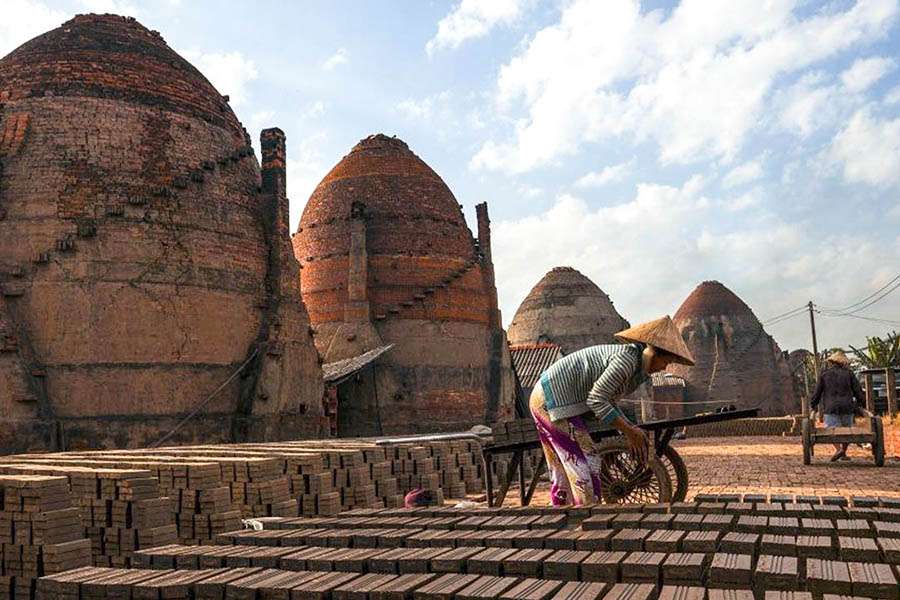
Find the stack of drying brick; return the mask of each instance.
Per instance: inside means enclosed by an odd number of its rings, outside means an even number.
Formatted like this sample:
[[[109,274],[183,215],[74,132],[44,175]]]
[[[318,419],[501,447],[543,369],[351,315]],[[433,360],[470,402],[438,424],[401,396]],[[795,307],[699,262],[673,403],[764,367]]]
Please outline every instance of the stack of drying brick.
[[[174,542],[177,538],[170,500],[160,496],[159,481],[148,470],[92,468],[67,465],[12,464],[0,466],[0,473],[26,473],[61,476],[67,484],[68,491],[80,510],[82,533],[90,539],[93,564],[101,566],[130,566],[130,556],[137,550]]]
[[[18,474],[0,476],[0,599],[28,600],[33,595],[34,583],[37,577],[91,565],[91,541],[85,539],[78,509],[73,504],[66,477]]]

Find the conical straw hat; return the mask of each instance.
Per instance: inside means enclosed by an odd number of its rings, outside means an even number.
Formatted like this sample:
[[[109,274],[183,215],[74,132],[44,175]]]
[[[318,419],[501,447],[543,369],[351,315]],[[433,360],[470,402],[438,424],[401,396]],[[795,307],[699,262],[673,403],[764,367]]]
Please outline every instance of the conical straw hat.
[[[694,360],[679,331],[671,318],[667,316],[632,327],[614,334],[617,339],[626,342],[637,342],[651,345],[676,357],[676,362],[690,366],[694,365]]]
[[[850,366],[850,360],[842,350],[836,350],[829,355],[826,360],[830,362],[845,366]]]

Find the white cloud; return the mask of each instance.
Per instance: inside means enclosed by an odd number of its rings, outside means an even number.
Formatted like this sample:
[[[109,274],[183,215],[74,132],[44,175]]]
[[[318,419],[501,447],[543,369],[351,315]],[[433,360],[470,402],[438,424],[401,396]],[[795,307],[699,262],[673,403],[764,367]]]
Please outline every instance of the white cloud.
[[[891,105],[900,103],[900,84],[891,89],[886,95],[884,99],[885,104]]]
[[[140,11],[136,6],[129,2],[121,0],[81,0],[81,4],[87,11],[100,14],[112,14],[136,17],[140,16]]]
[[[485,36],[497,25],[513,23],[520,16],[526,3],[526,0],[462,0],[453,10],[439,21],[437,31],[434,37],[427,42],[426,47],[427,54],[431,55],[436,51],[442,49],[455,49],[468,40]]]
[[[23,43],[40,34],[57,27],[67,20],[70,16],[65,12],[47,7],[44,3],[33,0],[3,0],[2,13],[0,20],[0,57],[4,56]]]
[[[605,167],[599,171],[588,173],[576,180],[575,187],[580,188],[600,187],[610,183],[619,182],[623,180],[634,171],[635,159],[629,161]]]
[[[827,154],[832,163],[841,165],[844,179],[851,183],[862,183],[882,187],[900,184],[900,117],[890,120],[883,120],[872,114],[871,109],[865,108],[856,112],[847,124],[834,138]]]
[[[632,198],[621,204],[594,208],[573,195],[561,195],[547,211],[523,218],[497,221],[493,225],[492,246],[502,311],[508,324],[527,291],[553,266],[570,265],[580,270],[610,295],[620,313],[633,323],[674,312],[696,284],[709,279],[719,279],[744,299],[761,319],[783,312],[808,300],[830,298],[832,304],[852,302],[865,292],[847,282],[860,282],[859,264],[895,264],[899,244],[885,244],[861,231],[859,235],[829,234],[794,219],[782,219],[752,197],[762,191],[748,193],[738,199],[740,218],[722,218],[722,207],[737,201],[709,196],[702,179],[693,177],[679,187],[647,183],[638,185]],[[809,324],[800,318],[771,330],[785,349],[807,344]],[[832,321],[820,334],[825,345],[852,342],[859,336],[858,323]],[[885,302],[884,315],[900,310],[900,294]],[[547,242],[535,245],[536,238]]]
[[[726,174],[722,183],[724,188],[732,188],[756,181],[763,177],[764,171],[761,158],[741,164]]]
[[[322,69],[328,71],[332,70],[341,65],[347,64],[349,61],[349,56],[345,48],[339,48],[337,51],[322,63]]]
[[[544,191],[542,188],[525,184],[517,186],[517,191],[520,196],[527,199],[533,199],[543,195]]]
[[[300,117],[303,120],[315,119],[323,116],[326,111],[326,104],[321,100],[317,100],[307,104],[301,112]]]
[[[188,50],[183,52],[184,57],[197,67],[222,95],[228,95],[232,106],[238,106],[247,100],[247,88],[249,83],[258,77],[258,73],[255,63],[240,52],[236,51],[226,53],[204,52],[197,50]]]
[[[327,173],[330,166],[324,158],[320,149],[328,136],[323,131],[311,135],[305,136],[293,143],[289,142],[287,156],[286,174],[288,194],[290,201],[290,216],[291,230],[294,231],[299,224],[303,209],[315,188]]]
[[[893,60],[882,57],[873,57],[864,59],[857,59],[850,68],[841,73],[841,79],[846,89],[853,93],[862,92],[895,68],[896,64]]]
[[[656,143],[662,162],[689,163],[705,159],[733,160],[749,132],[761,124],[773,88],[781,76],[802,70],[883,34],[899,12],[896,0],[860,0],[843,12],[831,6],[801,20],[793,11],[803,0],[712,2],[685,0],[667,17],[660,11],[642,13],[637,0],[575,0],[564,7],[559,22],[536,33],[499,73],[496,96],[497,109],[514,123],[511,139],[486,141],[471,161],[471,167],[521,172],[552,163],[576,152],[583,143],[618,137]]]
[[[834,124],[845,105],[852,101],[843,92],[840,86],[826,83],[828,77],[824,72],[807,73],[788,88],[777,91],[775,102],[779,124],[785,129],[804,138],[824,127]]]

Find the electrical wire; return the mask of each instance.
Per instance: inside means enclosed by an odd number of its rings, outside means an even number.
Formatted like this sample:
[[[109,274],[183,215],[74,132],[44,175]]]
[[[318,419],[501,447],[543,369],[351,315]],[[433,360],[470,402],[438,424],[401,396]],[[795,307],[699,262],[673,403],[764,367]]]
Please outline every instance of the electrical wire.
[[[786,320],[800,314],[804,311],[808,310],[808,305],[804,305],[767,319],[762,322],[763,325],[767,325],[777,323],[783,320]]]
[[[823,314],[827,313],[833,316],[850,316],[858,313],[876,304],[898,289],[900,289],[900,280],[897,280],[896,282],[885,290],[877,293],[875,297],[870,296],[869,300],[863,304],[851,310],[836,311],[822,309],[824,310]]]
[[[842,308],[819,306],[824,310],[831,312],[846,312],[871,299],[896,282],[900,281],[900,273],[883,286],[868,296],[857,302]]]

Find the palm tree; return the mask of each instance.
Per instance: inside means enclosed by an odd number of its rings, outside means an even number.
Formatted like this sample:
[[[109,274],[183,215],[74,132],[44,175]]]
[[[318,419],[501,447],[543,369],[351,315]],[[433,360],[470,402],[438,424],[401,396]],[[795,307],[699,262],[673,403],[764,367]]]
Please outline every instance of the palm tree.
[[[867,347],[863,350],[850,346],[857,358],[865,368],[874,369],[880,369],[900,366],[900,336],[895,330],[884,338],[878,337],[871,337],[867,338]]]

